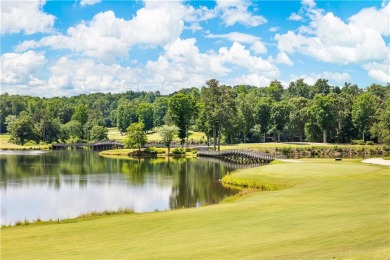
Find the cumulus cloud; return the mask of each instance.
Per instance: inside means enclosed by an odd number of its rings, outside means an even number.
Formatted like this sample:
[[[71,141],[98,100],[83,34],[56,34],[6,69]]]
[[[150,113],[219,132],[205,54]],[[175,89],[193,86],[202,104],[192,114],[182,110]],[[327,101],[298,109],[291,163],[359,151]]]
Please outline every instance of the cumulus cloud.
[[[196,45],[196,39],[178,39],[164,47],[164,52],[154,61],[150,60],[144,65],[139,65],[135,67],[126,67],[115,64],[111,65],[102,63],[90,58],[80,58],[68,56],[62,57],[49,66],[48,71],[49,76],[47,80],[34,82],[36,86],[32,89],[32,83],[30,75],[34,74],[39,66],[47,65],[43,54],[30,51],[24,54],[11,54],[15,63],[26,59],[36,67],[22,66],[18,65],[8,66],[9,62],[2,62],[7,68],[8,73],[2,76],[9,87],[11,83],[25,84],[25,94],[46,96],[61,95],[75,95],[83,93],[100,92],[123,92],[129,90],[139,90],[153,91],[157,89],[166,94],[181,88],[190,86],[201,87],[209,78],[218,78],[226,82],[239,84],[238,79],[244,79],[242,82],[254,85],[267,85],[271,80],[280,76],[279,70],[271,62],[260,57],[251,55],[250,50],[236,41],[229,47],[222,47],[217,51],[201,52]],[[13,79],[14,75],[18,75],[18,68],[25,73],[24,80]],[[240,74],[245,75],[234,79],[235,75]],[[21,55],[27,55],[23,59]]]
[[[299,79],[303,79],[306,83],[312,85],[319,79],[328,79],[329,81],[333,81],[338,83],[342,83],[347,82],[351,80],[351,76],[347,73],[338,73],[325,71],[325,72],[320,73],[316,74],[311,74],[307,75],[305,74],[297,76],[298,75],[290,75],[290,81],[295,81]]]
[[[101,0],[81,0],[80,3],[81,6],[94,5],[101,2]]]
[[[226,81],[225,84],[233,86],[236,85],[243,85],[241,84],[255,86],[260,87],[264,87],[269,86],[269,85],[273,79],[272,78],[268,78],[262,75],[258,74],[248,74],[238,77]]]
[[[23,32],[28,35],[38,33],[47,33],[52,31],[55,19],[56,18],[52,15],[45,13],[42,8],[45,4],[45,0],[29,0],[27,1],[1,1],[1,34],[7,34],[18,33]]]
[[[314,1],[305,1],[305,6],[306,14],[311,20],[308,26],[301,27],[298,32],[290,31],[284,34],[276,34],[275,38],[278,42],[278,48],[280,52],[293,53],[298,52],[315,58],[320,61],[341,64],[357,64],[377,62],[382,64],[387,58],[387,48],[383,36],[388,36],[390,32],[389,22],[390,10],[390,4],[381,9],[374,8],[367,8],[354,15],[349,18],[347,23],[342,20],[330,12],[324,14],[323,10],[316,8]]]
[[[54,49],[68,49],[81,54],[103,60],[112,60],[117,57],[127,57],[131,47],[135,45],[142,45],[144,48],[158,46],[163,46],[177,39],[182,32],[184,25],[183,17],[187,12],[186,8],[179,2],[156,2],[153,1],[145,3],[145,7],[138,10],[136,16],[130,20],[124,20],[115,16],[114,12],[110,11],[103,12],[96,14],[90,22],[83,22],[73,27],[68,28],[66,35],[61,34],[44,37],[38,41],[30,41],[24,42],[15,48],[16,50],[23,51],[30,48],[45,47],[50,47]]]
[[[237,32],[231,32],[231,33],[215,35],[214,34],[210,34],[206,35],[206,38],[219,39],[226,39],[230,41],[234,41],[242,43],[252,43],[252,44],[259,41],[260,39],[261,38],[253,35]]]
[[[288,20],[296,21],[300,21],[303,20],[303,17],[295,13],[293,13],[289,16]]]
[[[289,57],[285,52],[281,52],[279,53],[278,53],[274,60],[275,63],[284,64],[291,66],[294,64]]]
[[[281,27],[270,27],[269,30],[271,32],[275,32],[281,29],[279,28]]]
[[[217,0],[216,10],[222,12],[221,18],[226,26],[231,26],[237,23],[243,24],[244,25],[253,27],[258,26],[267,22],[266,18],[262,16],[252,14],[249,10],[248,10],[251,4],[250,2],[243,0]]]
[[[43,53],[38,53],[33,51],[29,51],[24,53],[7,53],[3,54],[0,58],[1,68],[1,82],[3,86],[6,85],[19,85],[23,84],[28,85],[35,85],[40,81],[37,75],[39,71],[47,62],[47,61]]]

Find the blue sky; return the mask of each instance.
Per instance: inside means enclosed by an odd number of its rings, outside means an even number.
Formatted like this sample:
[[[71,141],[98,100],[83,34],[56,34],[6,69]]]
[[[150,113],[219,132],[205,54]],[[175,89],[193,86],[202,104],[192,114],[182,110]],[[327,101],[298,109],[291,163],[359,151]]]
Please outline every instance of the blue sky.
[[[390,82],[390,7],[389,1],[243,1],[239,0],[197,1],[122,1],[87,0],[75,1],[14,1],[1,0],[1,93],[41,96],[67,96],[96,92],[113,93],[131,90],[159,91],[166,94],[185,87],[201,87],[211,78],[217,78],[221,83],[230,85],[245,84],[265,87],[274,79],[281,81],[286,88],[291,81],[302,78],[311,85],[319,78],[327,78],[330,84],[342,86],[346,81],[364,88],[373,83],[385,84]]]

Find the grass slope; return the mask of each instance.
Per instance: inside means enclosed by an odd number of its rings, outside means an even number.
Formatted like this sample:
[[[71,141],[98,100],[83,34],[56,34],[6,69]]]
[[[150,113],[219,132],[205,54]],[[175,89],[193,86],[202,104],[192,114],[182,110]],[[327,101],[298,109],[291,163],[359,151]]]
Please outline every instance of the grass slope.
[[[74,220],[58,224],[37,224],[1,229],[1,259],[62,259],[66,258],[99,259],[117,258],[150,259],[192,259],[196,258],[219,259],[223,258],[236,259],[270,259],[357,258],[361,259],[374,258],[388,258],[390,254],[390,237],[389,222],[390,210],[389,167],[363,164],[357,161],[345,160],[338,162],[331,160],[305,160],[301,163],[284,163],[243,170],[227,177],[224,181],[243,183],[254,186],[264,184],[289,188],[274,191],[256,192],[234,202],[193,209],[186,209],[163,212],[90,218],[89,220]]]
[[[46,145],[24,145],[26,146],[19,145],[12,143],[9,142],[11,135],[7,134],[1,134],[0,137],[0,149],[9,150],[26,150],[33,149],[38,150],[45,149],[49,149],[49,145],[45,144]]]

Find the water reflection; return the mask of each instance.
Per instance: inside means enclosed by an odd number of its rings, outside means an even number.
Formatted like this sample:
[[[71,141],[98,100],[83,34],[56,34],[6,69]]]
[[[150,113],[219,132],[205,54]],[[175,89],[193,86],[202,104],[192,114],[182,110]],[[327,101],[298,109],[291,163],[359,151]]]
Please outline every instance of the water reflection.
[[[224,188],[218,180],[225,174],[237,168],[236,166],[208,160],[160,158],[150,159],[108,159],[99,156],[95,153],[86,151],[52,151],[35,153],[23,152],[8,152],[0,151],[1,224],[6,224],[25,219],[33,220],[39,218],[44,220],[48,219],[67,218],[73,217],[89,211],[115,210],[121,207],[133,208],[137,212],[174,209],[184,207],[193,207],[209,204],[217,203],[235,191]]]

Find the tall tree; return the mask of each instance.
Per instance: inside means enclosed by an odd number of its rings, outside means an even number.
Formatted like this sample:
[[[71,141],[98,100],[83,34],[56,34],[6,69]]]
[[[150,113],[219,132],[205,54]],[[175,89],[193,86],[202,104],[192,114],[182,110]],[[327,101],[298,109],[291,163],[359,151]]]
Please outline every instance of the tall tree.
[[[127,138],[125,139],[125,143],[127,147],[132,148],[137,148],[140,152],[141,147],[145,145],[147,141],[147,137],[145,132],[144,131],[144,126],[142,122],[138,122],[140,123],[132,123],[127,129]]]
[[[175,125],[179,127],[179,133],[178,135],[181,140],[181,144],[183,145],[185,141],[185,138],[187,138],[187,145],[188,143],[188,129],[190,125],[191,120],[195,112],[196,106],[195,108],[195,103],[191,96],[186,94],[178,93],[171,97],[168,103],[169,113]]]
[[[239,119],[241,132],[243,133],[243,142],[246,143],[247,135],[253,127],[255,123],[254,112],[254,108],[253,104],[255,104],[255,97],[252,95],[243,93],[239,95],[238,95],[237,99],[238,119]]]
[[[365,132],[370,128],[373,121],[373,116],[375,115],[376,107],[377,102],[374,96],[368,93],[367,93],[359,95],[355,98],[352,109],[352,120],[354,124],[359,130],[362,134],[362,139],[364,142],[365,138]]]
[[[309,100],[303,97],[299,97],[297,98],[293,98],[289,100],[290,108],[291,106],[290,115],[290,122],[292,129],[299,137],[299,141],[301,142],[303,141],[305,124],[307,121],[307,112],[309,105]]]
[[[255,120],[258,125],[259,123],[260,129],[260,134],[263,134],[263,142],[266,142],[266,133],[268,132],[270,125],[271,115],[272,99],[263,97],[258,100],[257,104],[255,104]]]
[[[158,127],[163,125],[164,123],[164,118],[167,113],[168,109],[168,98],[166,97],[158,97],[153,105],[153,123],[154,127]]]
[[[138,105],[137,110],[138,120],[144,124],[144,131],[148,131],[152,129],[153,127],[153,108],[152,104],[144,102],[142,102]]]
[[[309,108],[308,112],[319,128],[323,133],[323,143],[327,143],[327,134],[330,128],[331,130],[334,125],[335,109],[335,101],[333,97],[332,96],[316,95],[312,106]]]
[[[125,102],[119,105],[116,113],[117,117],[117,121],[116,123],[118,130],[122,133],[126,132],[127,129],[131,123],[133,123],[138,122],[138,118],[136,109],[136,105],[132,102]]]
[[[88,114],[87,107],[84,105],[81,104],[76,107],[75,112],[72,116],[71,120],[75,120],[80,122],[83,125],[87,122],[88,118]]]
[[[271,98],[276,101],[280,101],[284,90],[282,85],[280,81],[275,80],[270,83],[270,85],[266,89],[267,96]]]
[[[278,142],[280,142],[280,134],[281,132],[287,124],[289,122],[290,108],[289,104],[285,101],[280,101],[282,102],[277,102],[273,103],[271,110],[271,120],[274,126],[277,131],[278,138]]]
[[[164,125],[162,126],[157,128],[157,132],[160,136],[161,137],[163,142],[167,148],[168,150],[168,156],[170,153],[171,144],[172,142],[174,137],[178,132],[179,128],[176,126],[172,126]]]

